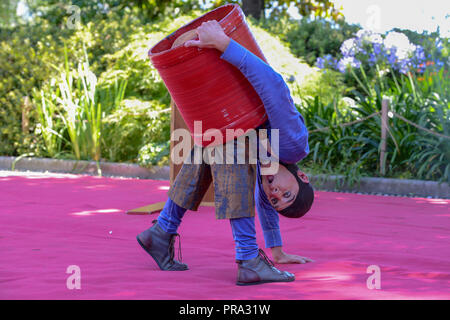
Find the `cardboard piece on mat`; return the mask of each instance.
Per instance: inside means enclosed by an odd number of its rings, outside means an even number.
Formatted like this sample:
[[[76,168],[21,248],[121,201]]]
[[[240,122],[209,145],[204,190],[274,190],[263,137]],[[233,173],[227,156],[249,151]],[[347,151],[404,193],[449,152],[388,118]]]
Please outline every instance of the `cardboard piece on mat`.
[[[165,204],[165,201],[161,202],[154,203],[146,206],[145,206],[134,209],[127,211],[127,214],[141,215],[145,214],[149,214],[156,213],[160,212],[163,208]]]
[[[188,128],[178,109],[172,99],[171,104],[171,133],[176,129],[181,128],[188,129]],[[127,214],[148,214],[157,213],[161,211],[164,206],[165,202],[156,203],[134,209],[127,211]],[[213,185],[212,182],[202,201],[201,206],[214,206],[214,194]],[[176,165],[171,162],[170,165],[170,185],[172,185],[176,177],[182,166],[182,164],[178,164]],[[170,150],[172,150],[175,144],[172,140],[170,143]],[[193,147],[193,140],[191,136],[191,144]]]

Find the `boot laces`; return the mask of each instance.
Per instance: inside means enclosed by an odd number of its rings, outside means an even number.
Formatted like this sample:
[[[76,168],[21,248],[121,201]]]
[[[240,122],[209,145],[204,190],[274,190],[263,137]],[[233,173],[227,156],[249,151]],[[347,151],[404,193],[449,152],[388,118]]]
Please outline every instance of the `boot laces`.
[[[262,249],[259,249],[259,255],[262,257],[263,261],[264,262],[271,268],[275,271],[280,273],[280,271],[275,267],[274,263],[270,260]]]
[[[175,243],[177,237],[178,239],[178,255],[177,260],[180,262],[182,262],[181,240],[181,238],[179,234],[177,233],[173,235],[172,236],[169,245],[168,251],[169,251],[170,256],[170,260],[172,261],[174,260],[175,250]]]
[[[270,260],[262,249],[259,249],[259,255],[262,257],[266,264],[267,264],[272,267],[275,267],[274,263]]]
[[[179,242],[178,251],[178,255],[177,260],[178,258],[179,262],[182,262],[181,240],[181,238],[179,234],[177,233],[171,236],[169,244],[168,251],[170,257],[170,261],[172,261],[173,262],[175,254],[175,242],[177,237],[178,239],[178,244]],[[153,224],[157,223],[157,220],[153,220],[152,222]]]

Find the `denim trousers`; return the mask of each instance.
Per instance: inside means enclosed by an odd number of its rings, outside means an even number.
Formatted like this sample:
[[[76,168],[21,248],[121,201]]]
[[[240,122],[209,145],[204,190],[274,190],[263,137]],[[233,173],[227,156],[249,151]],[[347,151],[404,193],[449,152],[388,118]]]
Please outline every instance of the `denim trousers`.
[[[254,258],[258,255],[258,246],[256,241],[255,218],[253,217],[245,217],[243,218],[237,218],[229,219],[231,226],[233,238],[235,242],[235,252],[236,260],[246,260]],[[176,234],[178,228],[187,209],[185,209],[179,206],[169,198],[166,203],[157,220],[161,228],[166,232],[172,234]]]

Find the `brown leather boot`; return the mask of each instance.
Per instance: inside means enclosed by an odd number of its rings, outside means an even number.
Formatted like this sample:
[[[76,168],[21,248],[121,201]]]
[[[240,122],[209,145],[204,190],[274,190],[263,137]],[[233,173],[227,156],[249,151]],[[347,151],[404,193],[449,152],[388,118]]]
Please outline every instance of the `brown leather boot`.
[[[249,285],[253,285],[265,283],[276,282],[290,282],[295,280],[295,276],[291,273],[285,271],[281,271],[276,268],[273,263],[266,255],[262,249],[259,249],[259,255],[253,259],[247,260],[237,260],[238,266],[238,275],[236,284],[242,286]]]
[[[164,231],[155,220],[153,226],[137,235],[137,241],[146,252],[154,259],[161,270],[168,271],[181,271],[188,270],[188,266],[185,264],[174,259],[174,245],[176,237],[180,234],[170,234]],[[181,261],[181,245],[180,243],[179,252],[179,258]]]

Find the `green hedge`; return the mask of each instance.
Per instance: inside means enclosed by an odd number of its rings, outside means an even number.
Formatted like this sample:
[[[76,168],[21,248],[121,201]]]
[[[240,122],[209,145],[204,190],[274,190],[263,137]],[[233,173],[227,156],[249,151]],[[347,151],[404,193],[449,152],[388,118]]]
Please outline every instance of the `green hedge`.
[[[2,68],[1,97],[1,139],[0,154],[17,156],[26,153],[32,153],[36,156],[75,158],[74,147],[67,129],[62,121],[63,111],[57,100],[60,93],[58,87],[63,74],[72,73],[75,79],[79,62],[89,62],[90,69],[98,78],[96,94],[102,110],[101,158],[108,161],[137,162],[145,165],[167,162],[170,121],[170,113],[160,111],[169,108],[170,96],[157,72],[151,65],[147,56],[148,49],[165,36],[203,13],[197,10],[187,14],[149,21],[130,13],[112,11],[105,15],[95,16],[95,20],[86,22],[79,29],[73,30],[65,28],[65,17],[56,19],[59,24],[53,25],[44,19],[37,19],[33,25],[23,25],[12,29],[2,30],[0,41],[0,63],[6,67]],[[336,90],[337,77],[326,76],[291,53],[286,43],[257,25],[254,21],[248,21],[268,60],[286,79],[297,103],[302,99],[319,94],[331,101]],[[49,128],[39,117],[38,109],[42,111],[42,94],[48,103],[55,104],[53,127]],[[32,109],[27,114],[30,124],[24,133],[21,124],[23,100],[26,95],[31,98]],[[50,130],[57,132],[60,143],[44,139],[44,133]],[[123,96],[118,104],[114,99],[117,87],[126,84]],[[82,158],[89,159],[89,153],[85,153]]]

